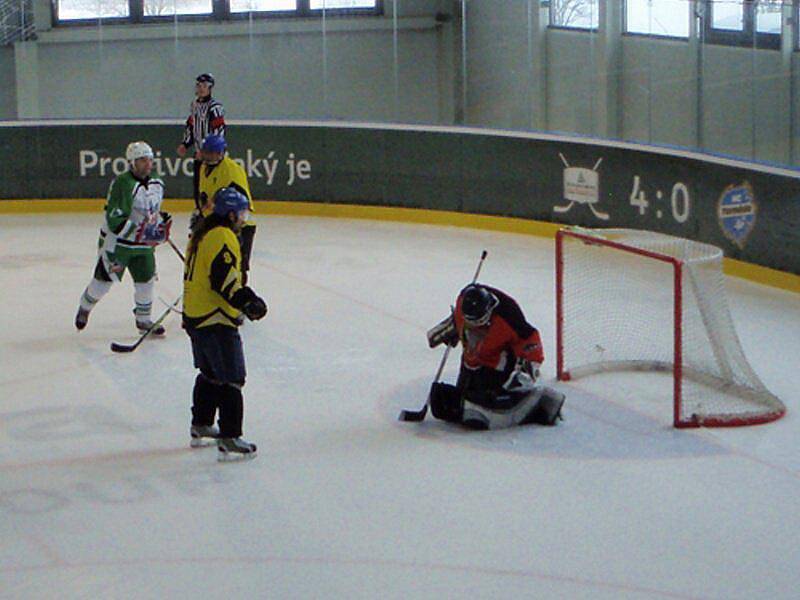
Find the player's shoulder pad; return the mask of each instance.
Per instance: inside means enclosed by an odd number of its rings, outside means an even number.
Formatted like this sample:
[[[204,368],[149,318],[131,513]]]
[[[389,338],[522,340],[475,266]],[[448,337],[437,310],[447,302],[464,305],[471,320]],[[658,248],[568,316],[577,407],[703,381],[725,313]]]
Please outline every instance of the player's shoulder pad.
[[[125,172],[115,177],[110,186],[110,191],[123,192],[125,191],[132,192],[137,184],[138,181],[130,170],[126,170]]]
[[[204,241],[207,240],[209,244],[221,247],[226,245],[232,248],[234,247],[238,247],[239,243],[237,236],[230,228],[223,225],[220,225],[208,231],[204,237]]]
[[[226,155],[221,163],[229,173],[234,173],[246,179],[246,175],[245,170],[242,165],[233,158],[227,155]]]

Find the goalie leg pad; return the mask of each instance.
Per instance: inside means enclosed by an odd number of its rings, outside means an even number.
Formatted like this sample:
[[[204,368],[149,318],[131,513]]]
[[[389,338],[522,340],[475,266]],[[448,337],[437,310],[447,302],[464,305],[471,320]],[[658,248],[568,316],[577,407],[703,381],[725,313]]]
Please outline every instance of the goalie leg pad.
[[[489,429],[494,430],[508,428],[520,424],[536,404],[535,393],[515,393],[493,394],[489,392],[480,393],[470,392],[464,399],[464,425],[473,429]],[[487,401],[490,397],[492,401]]]
[[[535,405],[520,423],[521,425],[534,423],[547,426],[554,426],[561,417],[561,410],[565,401],[565,394],[546,386],[541,386],[538,400]]]
[[[432,384],[430,392],[430,406],[432,413],[435,418],[454,423],[461,423],[463,412],[463,403],[460,391],[457,387],[446,383],[437,382]]]

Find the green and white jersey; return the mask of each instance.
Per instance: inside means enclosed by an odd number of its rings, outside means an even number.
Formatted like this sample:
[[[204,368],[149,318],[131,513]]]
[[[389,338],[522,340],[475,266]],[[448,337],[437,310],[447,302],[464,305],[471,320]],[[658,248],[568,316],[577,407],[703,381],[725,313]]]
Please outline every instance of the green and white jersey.
[[[164,193],[164,182],[158,178],[148,178],[141,180],[135,177],[130,170],[116,178],[109,187],[105,209],[105,222],[101,230],[101,246],[104,251],[111,253],[123,248],[134,254],[154,252],[152,247],[136,242],[135,237],[141,224],[158,220]]]

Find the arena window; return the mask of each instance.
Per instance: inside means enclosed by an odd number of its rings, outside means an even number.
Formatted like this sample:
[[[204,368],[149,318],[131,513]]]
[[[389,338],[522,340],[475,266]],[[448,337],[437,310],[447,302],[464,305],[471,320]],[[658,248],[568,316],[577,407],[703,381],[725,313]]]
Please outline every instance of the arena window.
[[[625,0],[625,33],[661,37],[688,38],[691,14],[691,3],[687,0]]]
[[[550,0],[550,26],[558,28],[578,29],[587,30],[597,30],[599,22],[599,0]]]
[[[706,43],[772,49],[779,49],[781,44],[782,7],[787,0],[706,0],[703,34]]]
[[[54,25],[84,24],[100,21],[106,22],[133,23],[160,19],[165,17],[210,18],[224,19],[228,16],[239,19],[244,14],[254,14],[260,17],[279,16],[311,17],[326,14],[382,14],[383,0],[54,0]]]

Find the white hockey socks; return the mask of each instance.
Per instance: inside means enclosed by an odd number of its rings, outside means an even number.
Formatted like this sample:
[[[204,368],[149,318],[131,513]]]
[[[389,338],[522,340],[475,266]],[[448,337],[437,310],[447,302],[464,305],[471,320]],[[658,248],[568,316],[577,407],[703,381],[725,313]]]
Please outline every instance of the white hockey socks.
[[[154,286],[153,280],[145,283],[134,283],[134,297],[135,305],[134,312],[137,323],[148,323],[151,321],[152,301]]]
[[[95,279],[93,278],[82,295],[80,301],[80,307],[85,311],[90,312],[101,298],[110,290],[112,283]]]

